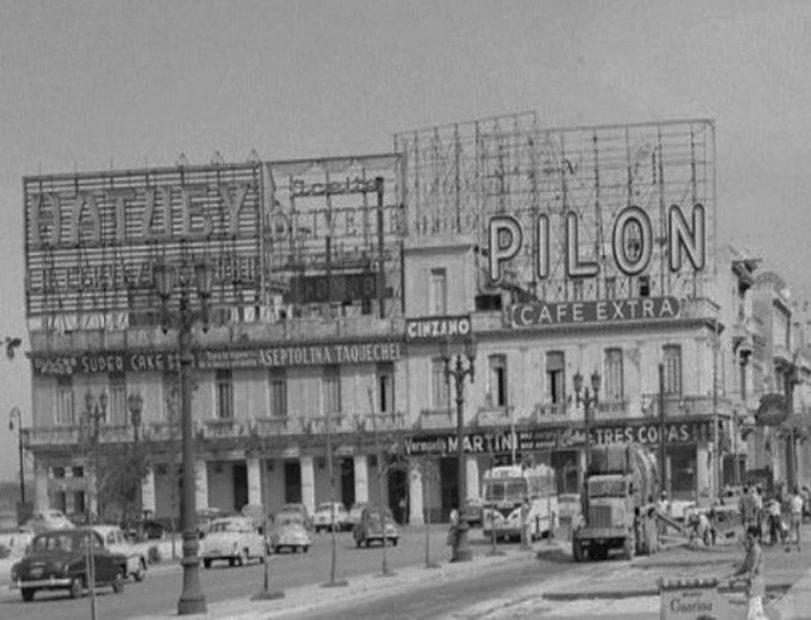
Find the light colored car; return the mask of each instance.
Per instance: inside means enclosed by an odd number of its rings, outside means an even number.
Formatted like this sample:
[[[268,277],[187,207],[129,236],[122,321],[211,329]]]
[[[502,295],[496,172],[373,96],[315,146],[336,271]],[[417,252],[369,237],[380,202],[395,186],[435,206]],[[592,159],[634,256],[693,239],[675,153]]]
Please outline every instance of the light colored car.
[[[204,567],[208,569],[214,560],[227,560],[230,566],[238,565],[245,566],[252,557],[258,559],[260,563],[264,561],[265,549],[264,537],[248,518],[240,516],[234,516],[215,520],[211,523],[207,534],[200,542],[200,557],[202,557]]]
[[[400,537],[390,510],[386,507],[381,513],[381,509],[375,506],[370,506],[363,509],[360,520],[354,527],[354,537],[357,547],[364,545],[369,548],[371,542],[379,542],[383,545],[386,540],[395,547],[398,543]]]
[[[100,535],[106,548],[111,552],[123,555],[127,558],[127,566],[126,577],[131,578],[137,582],[143,581],[146,577],[147,565],[147,560],[143,553],[125,537],[123,530],[119,526],[101,524],[92,526],[93,530]]]
[[[313,530],[313,520],[305,504],[296,503],[284,504],[281,510],[277,513],[276,517],[286,514],[297,514],[301,516],[302,522],[308,530]]]
[[[75,529],[74,525],[61,510],[53,510],[40,511],[33,513],[32,517],[26,522],[25,526],[29,528],[36,534],[51,531],[69,529]]]
[[[579,493],[563,493],[558,495],[558,508],[559,512],[558,516],[561,522],[566,523],[572,523],[581,513],[581,497]]]
[[[274,528],[271,538],[273,551],[277,553],[284,549],[288,549],[294,553],[300,550],[306,553],[309,549],[311,542],[310,534],[303,521],[301,515],[290,512],[283,512],[278,514],[274,522]]]
[[[352,529],[352,526],[349,521],[349,514],[344,505],[339,502],[323,502],[317,508],[314,515],[314,529],[317,534],[320,530],[329,531],[333,526],[333,522],[336,531]]]

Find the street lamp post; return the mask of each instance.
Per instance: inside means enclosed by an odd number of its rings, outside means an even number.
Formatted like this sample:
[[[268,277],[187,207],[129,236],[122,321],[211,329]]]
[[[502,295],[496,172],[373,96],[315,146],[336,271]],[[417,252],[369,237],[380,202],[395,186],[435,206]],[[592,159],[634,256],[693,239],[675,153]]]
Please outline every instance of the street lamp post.
[[[93,496],[93,501],[88,512],[89,522],[93,523],[94,509],[97,516],[100,509],[99,504],[99,469],[98,456],[99,430],[100,422],[106,418],[107,396],[106,392],[102,391],[96,399],[93,395],[89,388],[85,395],[85,417],[86,423],[92,424],[92,429],[90,438],[91,442],[93,465],[93,482],[91,491]]]
[[[464,394],[464,378],[469,375],[472,384],[475,376],[476,340],[472,335],[465,339],[464,347],[467,364],[463,361],[463,355],[450,354],[450,342],[447,338],[440,342],[440,351],[444,364],[444,371],[446,383],[450,384],[450,378],[454,378],[455,392],[457,448],[457,463],[458,471],[457,492],[458,498],[457,505],[458,521],[456,537],[454,541],[452,562],[470,561],[473,557],[468,542],[468,533],[469,527],[463,511],[466,489],[466,470],[464,458],[464,423],[463,416]]]
[[[208,303],[212,288],[213,271],[208,263],[200,262],[192,266],[185,263],[178,268],[164,263],[156,264],[153,270],[154,284],[162,302],[162,325],[165,333],[172,327],[177,329],[180,364],[180,388],[182,439],[182,461],[183,465],[181,510],[182,544],[183,587],[178,603],[178,615],[202,614],[206,612],[206,602],[200,585],[198,552],[199,544],[195,520],[195,499],[194,450],[192,432],[190,373],[193,357],[191,349],[192,329],[199,321],[204,331],[208,329]],[[174,313],[169,312],[169,302],[178,283],[179,289],[178,311]],[[191,306],[191,292],[194,285],[200,301],[200,311],[194,311]]]
[[[591,460],[590,411],[594,405],[598,403],[598,396],[601,379],[600,374],[596,371],[592,372],[591,379],[592,392],[590,392],[588,387],[583,388],[583,375],[578,371],[573,378],[576,402],[583,405],[584,413],[585,456],[586,454],[585,472],[587,475],[589,469]]]
[[[11,409],[10,413],[9,430],[14,431],[14,419],[16,416],[17,422],[18,448],[19,466],[20,488],[20,494],[21,510],[24,510],[25,502],[25,489],[24,472],[23,451],[22,428],[21,410],[16,406]]]

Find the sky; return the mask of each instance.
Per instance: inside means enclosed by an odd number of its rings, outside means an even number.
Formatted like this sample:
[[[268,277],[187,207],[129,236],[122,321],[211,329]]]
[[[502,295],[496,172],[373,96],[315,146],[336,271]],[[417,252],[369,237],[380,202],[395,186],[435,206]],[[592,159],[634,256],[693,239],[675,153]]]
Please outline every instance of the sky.
[[[29,350],[24,303],[22,176],[39,174],[174,165],[182,152],[191,164],[206,164],[218,150],[226,162],[242,162],[255,150],[263,161],[389,151],[397,131],[533,110],[549,128],[710,117],[716,123],[716,222],[719,241],[733,243],[785,277],[794,300],[811,299],[811,279],[805,275],[811,252],[806,236],[811,229],[811,140],[811,2],[631,1],[457,0],[224,1],[0,1],[0,338],[20,336]],[[16,435],[6,425],[11,407],[20,406],[26,427],[31,421],[30,361],[18,354],[12,361],[0,355],[0,480],[17,478]]]

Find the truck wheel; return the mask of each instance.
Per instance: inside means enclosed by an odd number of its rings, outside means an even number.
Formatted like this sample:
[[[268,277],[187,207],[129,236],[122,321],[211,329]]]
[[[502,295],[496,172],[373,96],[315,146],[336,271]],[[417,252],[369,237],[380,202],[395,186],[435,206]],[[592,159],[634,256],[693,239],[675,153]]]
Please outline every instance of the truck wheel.
[[[36,590],[33,588],[22,588],[21,591],[22,600],[26,602],[30,602],[34,599],[34,595]]]
[[[69,593],[71,598],[75,599],[80,597],[82,593],[83,589],[83,583],[82,578],[76,577],[71,581]]]
[[[573,539],[572,545],[573,557],[575,562],[582,562],[584,558],[584,552],[583,547],[581,543],[578,539]]]
[[[629,560],[633,560],[635,553],[635,546],[634,542],[633,537],[627,536],[624,541],[624,555],[625,559]]]

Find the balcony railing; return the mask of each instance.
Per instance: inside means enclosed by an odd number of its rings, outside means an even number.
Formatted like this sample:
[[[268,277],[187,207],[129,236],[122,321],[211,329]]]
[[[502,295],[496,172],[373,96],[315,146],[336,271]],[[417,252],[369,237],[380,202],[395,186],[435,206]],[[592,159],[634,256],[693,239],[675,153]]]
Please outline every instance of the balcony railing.
[[[478,409],[475,420],[476,424],[480,426],[499,426],[512,423],[515,409],[511,406],[496,407],[492,406],[485,406]]]
[[[726,415],[732,415],[732,402],[725,397],[721,397],[686,395],[682,396],[676,395],[664,395],[664,416],[669,417],[703,415],[709,415],[715,412]],[[647,417],[660,417],[659,393],[642,394],[642,407],[643,415]]]
[[[388,413],[378,412],[373,414],[359,415],[354,416],[353,419],[355,430],[365,432],[374,432],[375,428],[379,432],[384,432],[403,429],[406,424],[405,413],[401,411]]]

